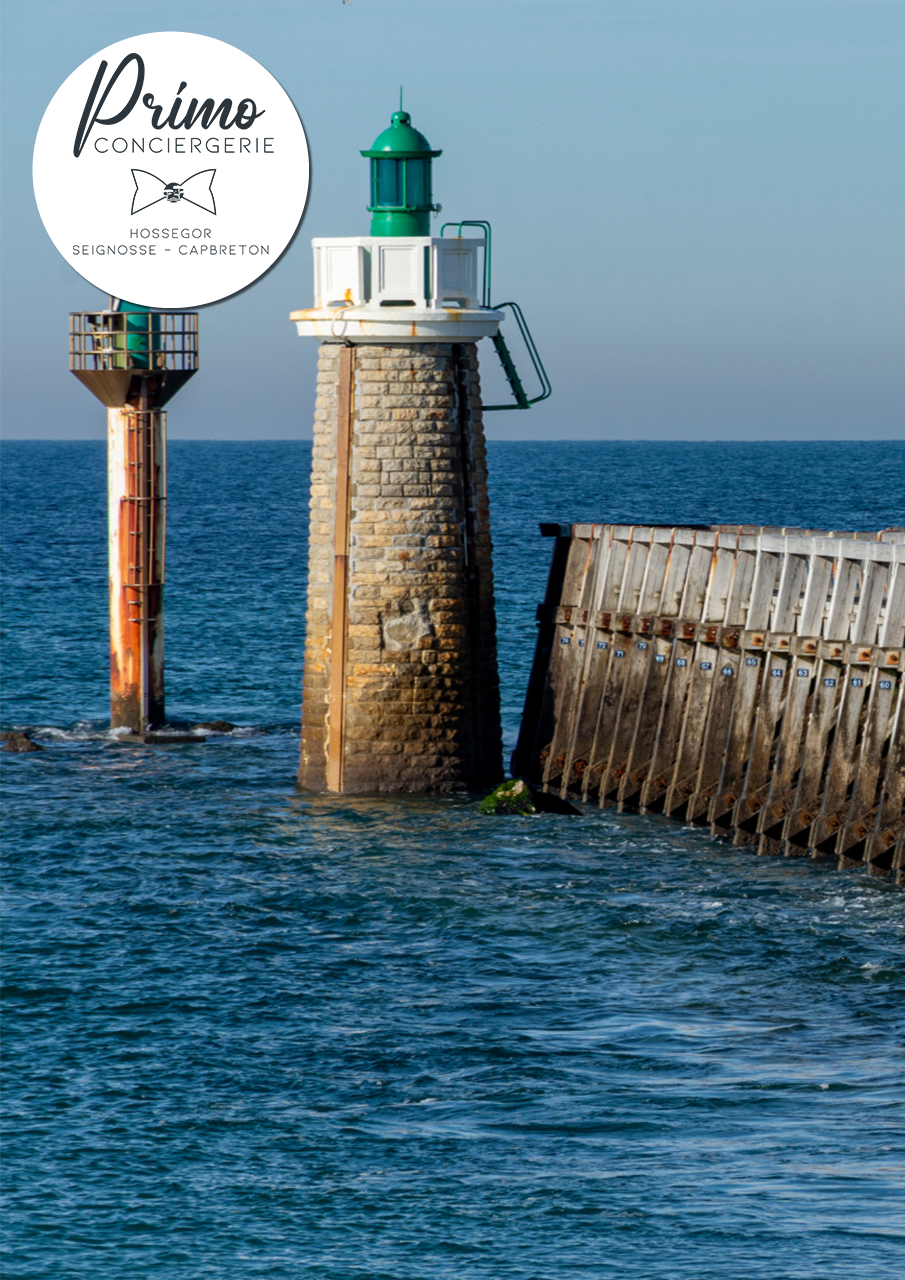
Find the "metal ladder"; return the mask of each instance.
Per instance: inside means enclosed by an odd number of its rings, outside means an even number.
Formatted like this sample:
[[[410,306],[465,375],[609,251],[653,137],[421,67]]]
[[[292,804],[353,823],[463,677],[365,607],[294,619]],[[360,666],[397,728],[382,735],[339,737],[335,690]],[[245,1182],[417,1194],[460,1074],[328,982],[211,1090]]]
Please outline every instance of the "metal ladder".
[[[462,226],[480,227],[485,233],[484,276],[482,290],[482,308],[494,310],[510,309],[515,319],[541,387],[541,393],[532,397],[528,396],[502,333],[498,331],[491,339],[515,399],[514,403],[483,405],[483,411],[526,410],[534,404],[549,398],[552,392],[552,387],[520,306],[512,301],[491,305],[491,225],[483,220],[463,220],[457,223],[448,221],[441,226],[440,235],[444,234],[447,227],[457,226],[460,239]]]

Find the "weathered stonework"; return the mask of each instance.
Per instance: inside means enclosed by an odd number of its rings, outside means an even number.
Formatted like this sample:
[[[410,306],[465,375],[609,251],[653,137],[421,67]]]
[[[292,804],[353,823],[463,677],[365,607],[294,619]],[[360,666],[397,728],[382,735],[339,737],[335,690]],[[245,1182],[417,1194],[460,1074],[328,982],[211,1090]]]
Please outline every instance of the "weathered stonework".
[[[305,789],[353,792],[447,791],[488,788],[503,777],[485,445],[475,344],[414,343],[403,346],[360,344],[351,349],[325,342],[320,350],[311,483],[308,607],[299,785]],[[337,472],[337,455],[344,465],[343,429],[348,433],[348,480]],[[343,358],[352,383],[343,401],[339,375]],[[347,490],[348,510],[337,513],[337,480],[341,501]],[[344,636],[331,634],[337,617],[344,617]],[[344,661],[342,679],[331,663]]]

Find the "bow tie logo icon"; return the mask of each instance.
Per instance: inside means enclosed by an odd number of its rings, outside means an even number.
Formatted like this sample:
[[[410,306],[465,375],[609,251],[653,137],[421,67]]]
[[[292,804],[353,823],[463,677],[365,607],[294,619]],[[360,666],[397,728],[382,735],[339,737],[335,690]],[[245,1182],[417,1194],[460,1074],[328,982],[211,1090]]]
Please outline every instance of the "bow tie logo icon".
[[[138,169],[131,169],[135,187],[131,210],[132,215],[163,200],[173,204],[185,200],[216,216],[216,208],[212,187],[216,169],[211,169],[199,172],[181,182],[166,183],[150,172]]]

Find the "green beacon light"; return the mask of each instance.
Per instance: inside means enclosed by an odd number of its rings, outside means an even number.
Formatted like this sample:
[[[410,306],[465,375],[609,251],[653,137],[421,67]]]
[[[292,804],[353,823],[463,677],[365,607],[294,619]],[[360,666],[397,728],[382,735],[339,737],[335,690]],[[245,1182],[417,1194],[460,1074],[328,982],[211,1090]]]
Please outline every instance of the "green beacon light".
[[[442,154],[440,150],[432,150],[425,136],[412,127],[409,113],[401,109],[393,113],[390,126],[376,138],[370,150],[364,150],[360,153],[370,160],[371,200],[368,209],[371,214],[371,235],[375,237],[425,237],[430,235],[430,213],[440,207],[432,204],[431,159]]]
[[[551,396],[551,385],[521,308],[514,302],[495,303],[491,289],[491,226],[486,220],[460,219],[443,223],[431,234],[431,215],[441,208],[432,202],[432,160],[443,152],[432,149],[424,135],[413,127],[400,92],[399,108],[392,114],[390,124],[361,155],[370,160],[370,236],[314,239],[314,306],[290,313],[300,336],[313,336],[332,343],[474,343],[487,336],[495,347],[514,397],[509,403],[483,405],[484,411],[527,408]],[[529,395],[499,327],[507,311],[513,319],[517,342],[527,355],[540,390]],[[463,234],[466,227],[482,234]]]

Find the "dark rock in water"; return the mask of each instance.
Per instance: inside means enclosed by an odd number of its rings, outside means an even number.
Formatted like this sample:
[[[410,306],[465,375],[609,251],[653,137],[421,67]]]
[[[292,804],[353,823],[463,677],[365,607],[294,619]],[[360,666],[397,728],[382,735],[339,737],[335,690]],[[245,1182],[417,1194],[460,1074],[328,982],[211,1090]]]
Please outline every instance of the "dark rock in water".
[[[45,751],[44,747],[32,741],[27,732],[7,732],[2,735],[4,745],[0,749],[5,752],[15,752],[20,753]]]
[[[580,811],[568,802],[557,796],[534,790],[522,779],[515,778],[501,784],[479,805],[479,812],[486,815],[500,816],[519,815],[525,816],[537,813],[551,813],[573,815],[579,815]]]
[[[159,745],[196,744],[205,741],[193,733],[173,731],[169,728],[162,730],[152,730],[140,735],[138,740],[145,745]]]
[[[580,816],[582,811],[568,801],[557,795],[535,790],[532,794],[535,808],[538,813],[545,813]]]
[[[204,743],[206,739],[190,731],[178,731],[168,724],[165,728],[148,730],[142,733],[136,733],[131,731],[117,734],[114,740],[119,746],[135,747],[144,746],[175,745],[192,745],[196,746]]]
[[[234,730],[237,726],[230,722],[223,720],[214,720],[206,722],[198,722],[191,727],[194,729],[202,729],[222,733],[226,733]]]

